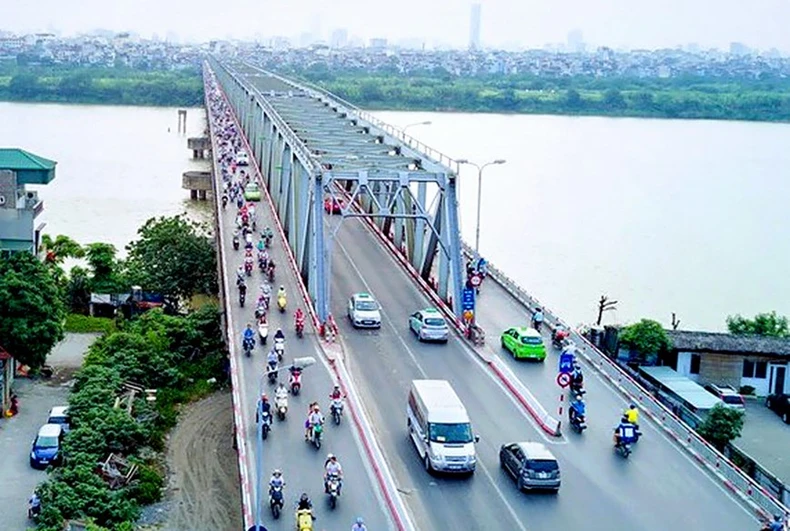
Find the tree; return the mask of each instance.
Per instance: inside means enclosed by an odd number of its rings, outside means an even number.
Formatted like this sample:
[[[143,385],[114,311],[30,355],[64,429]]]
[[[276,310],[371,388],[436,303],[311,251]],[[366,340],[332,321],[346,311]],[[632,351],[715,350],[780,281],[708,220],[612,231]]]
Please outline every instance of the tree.
[[[790,336],[790,331],[787,317],[778,315],[775,311],[768,313],[763,313],[756,315],[754,319],[743,318],[739,313],[734,316],[728,316],[726,320],[727,326],[730,333],[738,335],[746,335],[748,334],[775,337],[786,337]]]
[[[0,345],[4,348],[21,363],[36,368],[44,364],[47,355],[55,344],[63,338],[63,322],[65,315],[60,292],[51,273],[44,264],[28,253],[17,253],[10,258],[0,260]]]
[[[661,324],[656,321],[647,319],[643,319],[639,322],[625,327],[620,335],[620,341],[623,345],[636,352],[639,356],[642,362],[647,361],[661,353],[667,351],[671,346],[669,339]]]
[[[86,246],[86,257],[92,274],[91,283],[91,288],[93,292],[100,293],[114,293],[129,287],[124,285],[120,273],[121,265],[116,258],[117,251],[113,245],[105,243],[91,243]]]
[[[720,451],[723,451],[726,445],[733,440],[740,437],[744,421],[743,419],[744,415],[743,411],[727,407],[721,404],[717,404],[708,414],[707,418],[701,425],[697,427],[697,432]]]
[[[216,258],[215,248],[203,225],[179,215],[173,217],[151,218],[137,231],[140,238],[127,246],[128,253],[127,270],[131,280],[148,290],[160,293],[169,298],[180,300],[186,299],[195,294],[213,294],[217,293]]]
[[[51,236],[45,234],[42,237],[42,246],[47,250],[46,261],[50,263],[61,265],[66,258],[83,258],[85,255],[85,251],[77,242],[65,235],[59,235],[53,240]]]
[[[574,89],[570,89],[565,93],[563,103],[568,107],[572,109],[578,109],[582,107],[583,101],[579,92]]]
[[[69,310],[74,313],[87,314],[89,309],[91,289],[90,288],[91,283],[87,272],[83,267],[75,266],[71,270],[66,287],[65,300]]]

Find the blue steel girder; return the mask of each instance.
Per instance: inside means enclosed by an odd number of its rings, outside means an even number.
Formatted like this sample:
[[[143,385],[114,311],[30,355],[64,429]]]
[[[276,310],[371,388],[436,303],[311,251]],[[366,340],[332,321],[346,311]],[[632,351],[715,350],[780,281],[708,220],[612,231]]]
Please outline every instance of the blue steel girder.
[[[459,230],[455,162],[447,166],[418,151],[409,143],[402,142],[389,126],[362,118],[359,110],[331,97],[248,65],[228,66],[211,59],[210,63],[249,141],[298,266],[320,318],[325,320],[329,311],[329,265],[332,234],[326,233],[323,203],[326,198],[345,199],[342,217],[367,217],[373,220],[404,254],[424,279],[429,280],[435,260],[439,259],[438,275],[439,295],[446,301],[459,301],[464,281]],[[460,303],[452,306],[460,317]]]

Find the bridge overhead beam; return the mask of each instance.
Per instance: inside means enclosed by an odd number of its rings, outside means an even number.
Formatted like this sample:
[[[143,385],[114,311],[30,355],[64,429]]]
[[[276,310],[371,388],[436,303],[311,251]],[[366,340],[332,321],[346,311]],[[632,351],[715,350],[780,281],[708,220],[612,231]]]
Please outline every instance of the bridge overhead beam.
[[[457,165],[449,158],[436,157],[436,151],[422,152],[390,126],[386,126],[339,99],[246,64],[221,64],[211,58],[211,64],[249,141],[299,268],[320,318],[326,319],[329,312],[329,282],[332,234],[327,233],[324,206],[325,199],[344,200],[341,220],[350,217],[370,217],[426,281],[435,273],[439,286],[438,295],[447,301],[459,301],[464,282],[455,180]],[[460,313],[459,304],[454,304],[456,314]]]

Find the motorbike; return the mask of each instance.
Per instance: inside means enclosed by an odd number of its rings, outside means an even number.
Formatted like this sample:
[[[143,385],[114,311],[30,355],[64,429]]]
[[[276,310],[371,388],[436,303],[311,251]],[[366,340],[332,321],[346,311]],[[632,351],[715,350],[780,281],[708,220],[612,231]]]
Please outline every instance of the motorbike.
[[[572,396],[578,395],[582,395],[586,394],[586,390],[584,389],[583,382],[578,382],[572,381],[569,387],[569,391]]]
[[[254,339],[250,338],[245,338],[243,344],[243,348],[245,353],[247,357],[250,357],[252,349],[254,348]]]
[[[274,342],[274,348],[280,362],[283,362],[285,341],[283,338],[279,338],[275,337]]]
[[[268,323],[264,322],[263,323],[259,323],[258,328],[258,330],[261,342],[264,346],[267,342],[268,334]]]
[[[330,407],[331,415],[335,424],[339,425],[341,421],[341,417],[343,413],[343,403],[342,399],[333,399]]]
[[[269,499],[270,507],[273,519],[279,519],[280,514],[284,505],[283,486],[271,486],[269,492],[270,497]]]
[[[245,261],[244,265],[244,269],[247,276],[251,276],[253,267],[253,265],[252,261]]]
[[[255,316],[256,320],[260,320],[266,313],[266,309],[265,304],[263,301],[259,300],[255,311]]]
[[[228,199],[227,195],[223,195],[222,198],[222,208],[224,209],[226,208],[228,203]]]
[[[278,418],[281,421],[285,420],[288,408],[288,404],[287,397],[275,398],[275,406]]]
[[[536,330],[536,331],[540,331],[541,326],[543,322],[542,320],[535,320],[533,317],[532,322],[532,328]]]
[[[267,376],[270,384],[273,384],[277,382],[278,376],[277,365],[273,363],[269,363],[268,368]]]
[[[290,384],[291,393],[295,396],[299,394],[301,387],[301,369],[291,369]]]
[[[335,509],[340,493],[340,478],[336,475],[333,474],[328,476],[327,480],[327,486],[326,490],[329,497],[329,505],[331,509]]]
[[[619,440],[615,436],[615,450],[622,456],[627,459],[632,451],[632,446],[634,442],[634,439]]]
[[[300,319],[295,322],[295,331],[298,338],[302,338],[303,337],[304,329],[305,324],[304,319]]]
[[[41,511],[41,507],[40,502],[35,505],[31,502],[28,502],[28,507],[27,514],[27,518],[35,522],[40,515]]]
[[[297,531],[313,531],[313,519],[312,512],[307,509],[296,510],[296,527]]]
[[[267,262],[264,258],[260,257],[258,259],[258,267],[261,274],[266,274],[267,266]]]
[[[322,424],[317,424],[313,426],[312,433],[311,442],[315,447],[318,451],[320,449],[322,440],[323,426]]]
[[[263,412],[261,431],[262,437],[264,440],[267,439],[269,432],[271,428],[271,418],[269,412]]]
[[[571,426],[576,432],[581,433],[587,428],[585,415],[574,414],[573,409],[569,407],[569,422]]]
[[[287,300],[286,296],[282,295],[278,295],[277,299],[277,303],[279,311],[282,313],[286,312]]]
[[[233,239],[233,246],[234,250],[239,251],[240,241],[238,236],[234,236]]]
[[[565,343],[568,339],[570,334],[567,330],[557,328],[552,333],[552,344],[556,349],[561,350],[565,345]]]

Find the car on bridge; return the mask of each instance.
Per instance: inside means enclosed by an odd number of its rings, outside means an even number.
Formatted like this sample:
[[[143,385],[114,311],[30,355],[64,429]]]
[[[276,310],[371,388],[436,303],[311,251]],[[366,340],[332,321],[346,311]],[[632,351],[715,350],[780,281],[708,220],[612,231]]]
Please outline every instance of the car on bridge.
[[[245,200],[250,201],[261,201],[261,191],[259,187],[256,183],[250,183],[245,187],[244,192],[244,196]]]
[[[539,361],[545,360],[546,356],[546,348],[542,338],[539,332],[532,328],[526,327],[512,327],[503,332],[501,336],[501,344],[503,348],[511,353],[515,359],[533,359]]]
[[[447,342],[449,338],[449,328],[446,321],[440,312],[434,308],[427,308],[411,314],[409,321],[409,327],[417,336],[420,341],[432,341]]]
[[[249,164],[249,159],[248,155],[245,150],[244,152],[243,150],[238,152],[236,156],[235,161],[238,166],[248,166]]]
[[[349,299],[347,313],[352,326],[356,328],[381,328],[381,323],[380,305],[373,296],[367,293],[355,293]]]
[[[326,198],[324,201],[324,207],[325,211],[329,214],[342,214],[342,209],[344,206],[344,202],[342,199],[334,198]]]
[[[516,442],[502,445],[499,454],[501,467],[516,480],[518,490],[536,489],[558,491],[561,485],[561,477],[559,465],[555,457],[545,445],[535,442]]]

